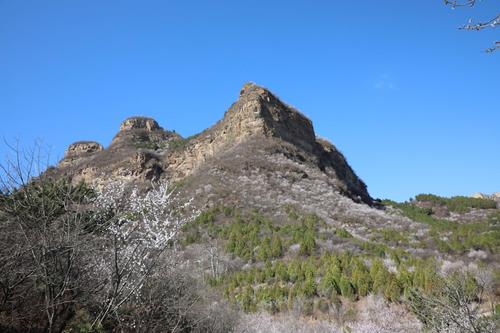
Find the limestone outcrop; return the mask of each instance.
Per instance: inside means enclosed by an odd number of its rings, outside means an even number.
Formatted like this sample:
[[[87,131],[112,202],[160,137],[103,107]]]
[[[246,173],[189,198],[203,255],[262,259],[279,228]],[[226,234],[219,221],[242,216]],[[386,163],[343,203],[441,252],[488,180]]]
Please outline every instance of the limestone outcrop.
[[[86,158],[105,149],[103,146],[97,142],[93,141],[79,141],[69,145],[66,151],[63,159],[60,163],[60,166],[68,165],[82,158]]]
[[[350,167],[342,153],[330,142],[317,138],[311,120],[294,108],[286,104],[267,89],[252,83],[246,83],[241,90],[238,98],[225,113],[223,119],[196,136],[184,139],[174,131],[164,130],[154,119],[147,117],[132,117],[123,121],[110,146],[106,149],[96,143],[78,143],[69,147],[66,158],[60,163],[59,172],[75,179],[101,183],[117,179],[129,181],[148,181],[164,178],[174,181],[179,181],[196,174],[205,174],[214,163],[240,165],[242,162],[245,168],[256,168],[264,172],[273,173],[276,169],[273,165],[261,166],[256,161],[283,157],[304,166],[305,170],[299,172],[304,178],[318,170],[324,174],[329,184],[339,192],[358,202],[371,203],[372,199],[369,195],[366,186]],[[267,158],[258,159],[256,155],[262,155]]]
[[[162,129],[154,119],[147,117],[143,117],[137,116],[135,117],[131,117],[123,121],[121,125],[120,126],[120,131],[123,131],[135,129],[144,129],[148,131],[160,130]]]
[[[180,139],[182,137],[174,132],[167,131],[160,127],[156,120],[148,117],[136,116],[128,118],[121,123],[119,131],[115,136],[112,141],[110,148],[115,149],[125,146],[129,146],[137,148],[147,148],[156,149],[165,146],[166,141]]]

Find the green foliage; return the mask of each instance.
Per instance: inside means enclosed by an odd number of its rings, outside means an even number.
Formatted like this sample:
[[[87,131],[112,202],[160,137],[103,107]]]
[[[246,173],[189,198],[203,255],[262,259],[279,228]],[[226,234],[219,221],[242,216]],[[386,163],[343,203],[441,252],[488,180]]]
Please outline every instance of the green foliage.
[[[497,221],[500,219],[500,213],[494,212],[488,217],[487,221],[482,221],[471,223],[459,223],[434,217],[431,210],[427,208],[422,208],[409,203],[396,203],[392,201],[386,200],[382,203],[400,209],[404,215],[416,221],[428,224],[431,228],[432,243],[436,244],[439,251],[446,253],[462,254],[471,249],[488,251],[492,253],[500,253],[500,226]],[[387,234],[388,238],[392,238],[396,235]],[[444,236],[448,237],[446,242],[441,239]],[[403,237],[402,241],[406,241]]]
[[[288,282],[289,280],[289,276],[288,272],[287,267],[282,261],[278,261],[276,264],[275,269],[275,275],[277,279],[284,282]]]
[[[293,237],[302,238],[305,227],[305,223],[290,225],[286,225],[282,227],[275,226],[272,221],[266,218],[256,211],[254,211],[249,214],[242,216],[239,211],[233,208],[221,206],[209,209],[203,212],[191,223],[183,226],[184,237],[183,244],[187,245],[194,243],[202,242],[204,237],[215,238],[224,240],[226,251],[247,261],[263,261],[280,258],[285,253],[285,244],[291,241]]]
[[[92,327],[93,319],[86,310],[81,309],[77,310],[74,316],[71,321],[67,324],[64,330],[64,333],[103,333],[107,331],[100,326],[96,327]]]
[[[415,258],[401,248],[391,248],[381,242],[407,243],[407,237],[397,230],[389,228],[380,230],[380,243],[361,241],[353,238],[352,242],[358,245],[363,254],[354,255],[348,252],[317,254],[316,236],[322,221],[316,215],[297,216],[297,223],[277,225],[256,211],[243,215],[236,210],[220,207],[205,212],[197,218],[194,229],[187,228],[189,232],[213,229],[216,237],[224,241],[226,251],[241,258],[256,263],[250,269],[225,274],[216,281],[210,281],[211,285],[222,289],[227,297],[248,312],[263,310],[273,313],[285,309],[295,309],[307,303],[313,304],[337,302],[341,299],[355,300],[373,293],[379,293],[392,302],[398,302],[403,298],[408,296],[413,287],[425,290],[435,290],[439,288],[440,282],[434,261]],[[285,244],[296,244],[300,244],[300,257],[285,256]],[[438,237],[440,230],[444,230],[444,222],[437,220],[436,225],[431,227]],[[336,229],[337,236],[348,238],[353,237],[344,229]],[[382,260],[391,258],[395,265],[390,272]],[[468,233],[456,233],[463,237],[474,239],[472,231]]]
[[[55,181],[35,181],[8,194],[0,196],[0,211],[5,214],[16,217],[20,220],[30,223],[37,224],[44,219],[46,223],[51,223],[59,217],[67,214],[69,210],[76,207],[68,207],[69,203],[73,205],[80,204],[88,204],[96,195],[95,191],[83,183],[73,185],[66,179]]]
[[[439,196],[431,194],[420,194],[415,197],[416,201],[425,202],[430,202],[434,204],[442,206],[446,206],[450,211],[459,212],[468,212],[471,208],[484,209],[494,209],[498,206],[495,200],[482,198],[476,198],[461,196],[456,196],[449,198]]]
[[[315,295],[316,295],[316,284],[313,277],[308,277],[304,282],[302,288],[302,294],[307,297],[311,297]]]
[[[315,215],[307,215],[302,222],[299,230],[297,230],[300,234],[295,236],[300,239],[300,248],[299,252],[303,255],[309,256],[313,254],[316,248],[316,226],[321,220]]]
[[[385,244],[369,242],[359,242],[359,244],[362,250],[367,253],[373,256],[380,257],[385,257],[386,253],[389,253],[389,249]]]
[[[238,299],[238,303],[239,303],[243,311],[248,312],[252,312],[256,311],[256,305],[254,299],[254,291],[252,287],[248,286],[243,289],[243,292],[239,295]]]
[[[169,141],[168,144],[169,149],[176,150],[181,150],[185,148],[191,141],[199,135],[200,134],[197,134],[184,138],[172,140]]]
[[[312,255],[314,252],[316,247],[316,243],[315,236],[314,232],[310,230],[307,230],[304,234],[302,239],[300,243],[300,253],[307,256]]]
[[[287,262],[282,259],[272,261],[266,261],[262,268],[254,268],[244,271],[234,272],[227,276],[222,283],[227,286],[225,295],[239,302],[246,287],[252,287],[258,297],[254,300],[257,308],[273,312],[286,307],[291,308],[297,302],[302,304],[305,300],[318,299],[339,301],[338,296],[352,300],[360,298],[372,293],[378,293],[382,295],[389,301],[398,302],[414,288],[431,291],[439,290],[441,283],[437,274],[434,261],[415,258],[405,255],[401,255],[401,267],[398,274],[392,273],[386,268],[383,261],[378,258],[372,259],[369,268],[364,260],[348,252],[338,254],[326,253],[319,257],[310,256],[303,259],[298,258]],[[412,272],[404,267],[412,267]],[[279,287],[279,291],[271,291]],[[296,297],[303,297],[299,301]]]
[[[386,286],[384,290],[384,296],[388,301],[395,302],[399,301],[400,297],[401,297],[402,289],[396,277],[392,274],[390,274],[387,281],[386,282]]]
[[[353,238],[352,234],[348,232],[345,228],[339,228],[335,230],[335,235],[342,238]]]
[[[351,283],[350,279],[344,275],[340,278],[339,284],[340,290],[342,296],[352,300],[356,299],[355,298],[355,293],[353,285]]]
[[[373,286],[372,288],[373,292],[377,293],[381,293],[385,291],[387,281],[389,277],[389,273],[382,263],[382,266],[377,269],[373,270],[370,271],[370,275],[373,281]]]
[[[141,141],[143,142],[138,142],[134,143],[134,148],[139,149],[144,149],[157,150],[164,147],[163,146],[163,145],[157,142],[151,141]]]
[[[298,220],[300,216],[299,215],[299,210],[294,206],[289,204],[284,206],[284,210],[287,215],[289,219],[294,220]]]
[[[409,242],[408,238],[399,231],[393,228],[383,228],[378,231],[381,237],[381,240],[386,243],[404,244],[408,244]]]
[[[271,257],[276,258],[278,258],[282,256],[283,252],[283,246],[282,241],[280,236],[276,234],[273,234],[273,236],[271,244]]]
[[[403,215],[413,220],[431,225],[438,225],[443,222],[438,219],[432,217],[432,209],[419,207],[410,203],[406,202],[402,203],[398,203],[390,200],[383,200],[382,203],[386,206],[391,206],[400,209],[403,213]]]
[[[265,261],[271,258],[271,242],[270,238],[266,236],[266,237],[263,238],[259,247],[258,254],[257,258],[260,260]]]
[[[356,289],[358,295],[362,297],[366,296],[370,292],[372,285],[372,280],[369,272],[365,265],[361,262],[357,261],[353,270],[352,271],[352,282]]]

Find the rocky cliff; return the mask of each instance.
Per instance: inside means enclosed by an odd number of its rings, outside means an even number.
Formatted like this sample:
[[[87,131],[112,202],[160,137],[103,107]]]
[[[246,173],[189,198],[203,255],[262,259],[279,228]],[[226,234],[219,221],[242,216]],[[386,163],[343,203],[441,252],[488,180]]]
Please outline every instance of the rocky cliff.
[[[167,179],[177,182],[189,179],[212,179],[214,183],[205,185],[215,186],[223,179],[214,179],[217,170],[231,170],[232,175],[245,176],[249,170],[272,176],[282,171],[282,162],[289,163],[298,174],[293,176],[305,179],[314,174],[323,177],[329,188],[358,202],[372,203],[366,186],[354,172],[342,154],[333,144],[317,138],[311,120],[295,109],[284,103],[268,90],[252,83],[243,85],[237,100],[226,112],[222,120],[194,137],[184,138],[172,131],[163,130],[154,119],[143,117],[133,117],[124,121],[110,146],[105,149],[97,142],[78,142],[69,146],[64,158],[53,172],[70,177],[75,181],[83,180],[96,184],[104,183],[111,180],[144,181]]]

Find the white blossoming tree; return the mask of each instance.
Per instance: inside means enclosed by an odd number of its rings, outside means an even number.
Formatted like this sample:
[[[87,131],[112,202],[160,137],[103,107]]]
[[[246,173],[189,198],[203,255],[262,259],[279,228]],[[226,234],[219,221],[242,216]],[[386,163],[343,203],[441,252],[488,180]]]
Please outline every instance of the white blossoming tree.
[[[107,291],[105,299],[99,300],[102,305],[99,314],[94,321],[93,326],[101,324],[108,316],[113,315],[119,320],[119,310],[128,301],[140,295],[141,289],[167,248],[171,245],[181,226],[194,218],[196,214],[191,209],[191,200],[183,202],[171,191],[166,183],[153,185],[149,191],[142,194],[136,186],[128,186],[120,181],[110,184],[103,189],[97,199],[96,204],[101,214],[107,215],[102,219],[106,221],[105,234],[108,244],[103,244],[102,273],[107,277],[105,287]]]

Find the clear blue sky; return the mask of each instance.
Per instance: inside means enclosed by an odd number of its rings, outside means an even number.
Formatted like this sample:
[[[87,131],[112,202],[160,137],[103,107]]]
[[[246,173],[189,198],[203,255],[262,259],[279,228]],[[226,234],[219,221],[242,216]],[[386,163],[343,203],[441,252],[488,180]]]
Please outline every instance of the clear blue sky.
[[[500,53],[486,54],[481,51],[498,39],[497,31],[467,32],[456,29],[471,17],[484,19],[495,15],[499,9],[498,0],[485,0],[475,8],[450,9],[440,0],[408,1],[215,1],[100,1],[94,0],[52,1],[0,0],[0,136],[10,140],[19,137],[26,146],[39,137],[52,147],[53,156],[61,157],[67,145],[78,140],[96,140],[107,146],[124,118],[134,115],[151,115],[164,127],[188,136],[214,124],[236,98],[243,82],[253,81],[269,88],[284,100],[298,108],[312,119],[317,133],[332,140],[344,153],[355,170],[367,182],[371,196],[404,200],[421,192],[452,195],[500,191]],[[2,145],[1,158],[6,153]]]

